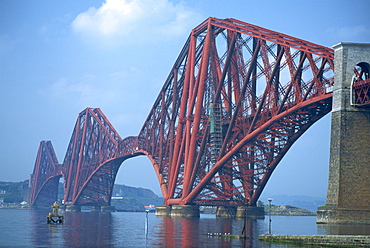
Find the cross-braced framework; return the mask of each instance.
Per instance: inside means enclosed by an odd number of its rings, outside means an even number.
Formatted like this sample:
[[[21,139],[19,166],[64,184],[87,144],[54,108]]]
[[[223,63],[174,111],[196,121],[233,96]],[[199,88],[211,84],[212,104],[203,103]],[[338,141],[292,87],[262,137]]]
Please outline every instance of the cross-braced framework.
[[[331,111],[332,94],[330,89],[333,84],[333,50],[322,46],[233,19],[222,19],[209,18],[192,31],[169,74],[138,136],[132,136],[122,140],[100,109],[87,109],[80,113],[63,163],[63,170],[59,175],[63,175],[65,184],[65,204],[82,205],[109,205],[113,185],[118,170],[123,160],[140,155],[145,155],[150,159],[158,178],[166,205],[181,204],[218,205],[245,205],[254,206],[272,173],[294,142],[314,123]]]
[[[255,205],[272,172],[294,142],[315,122],[330,111],[332,95],[328,90],[333,83],[333,50],[302,40],[233,19],[224,20],[209,18],[193,30],[172,69],[139,135],[139,149],[145,150],[161,176],[162,191],[166,204],[233,205]]]
[[[352,88],[353,92],[351,96],[353,99],[351,103],[351,104],[356,106],[359,107],[370,107],[370,66],[369,64],[365,62],[360,62],[354,69],[354,74]]]
[[[104,165],[110,160],[117,157],[118,145],[122,139],[103,113],[99,108],[94,109],[88,108],[79,114],[67,151],[63,164],[64,175],[66,183],[65,184],[64,200],[65,204],[80,205],[87,203],[91,205],[105,205],[110,203],[110,194],[116,175],[116,170],[106,170]],[[93,181],[95,185],[91,185]],[[108,163],[111,165],[115,163]]]

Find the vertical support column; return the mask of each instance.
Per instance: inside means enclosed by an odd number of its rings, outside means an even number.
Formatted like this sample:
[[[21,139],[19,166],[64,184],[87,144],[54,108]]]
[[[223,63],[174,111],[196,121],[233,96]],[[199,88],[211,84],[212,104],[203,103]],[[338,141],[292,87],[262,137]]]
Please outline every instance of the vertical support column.
[[[326,202],[326,206],[320,207],[317,213],[317,223],[358,224],[370,224],[370,185],[369,181],[370,175],[370,108],[359,108],[351,104],[351,89],[355,66],[362,62],[370,64],[370,43],[340,43],[332,47],[336,50],[334,59],[335,71],[331,127],[330,160],[328,189]]]

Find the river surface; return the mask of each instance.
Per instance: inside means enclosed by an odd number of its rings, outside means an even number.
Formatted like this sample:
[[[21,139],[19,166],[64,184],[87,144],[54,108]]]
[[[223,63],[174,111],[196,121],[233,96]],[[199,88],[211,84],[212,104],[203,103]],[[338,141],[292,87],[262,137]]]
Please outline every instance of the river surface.
[[[0,247],[262,247],[277,248],[286,247],[293,248],[295,245],[279,245],[265,243],[258,241],[258,235],[268,233],[269,215],[263,220],[256,220],[229,218],[217,218],[213,215],[202,214],[200,218],[182,218],[156,217],[154,213],[136,212],[61,212],[65,218],[65,224],[46,224],[46,216],[50,210],[32,210],[0,209]],[[305,234],[309,235],[318,234],[353,234],[370,235],[370,225],[358,226],[336,225],[316,225],[316,216],[271,216],[271,234]],[[243,240],[223,238],[208,236],[207,233],[220,233],[241,234],[244,227],[250,239]]]

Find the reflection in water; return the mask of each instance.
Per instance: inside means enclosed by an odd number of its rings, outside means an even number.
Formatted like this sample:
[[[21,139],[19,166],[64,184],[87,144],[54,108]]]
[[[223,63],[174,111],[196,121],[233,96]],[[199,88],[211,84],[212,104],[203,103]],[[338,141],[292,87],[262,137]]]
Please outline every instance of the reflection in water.
[[[248,247],[252,247],[257,244],[258,236],[261,229],[258,225],[264,225],[263,220],[247,219],[219,218],[178,218],[162,217],[161,221],[160,221],[158,230],[154,235],[156,238],[154,242],[154,247]],[[242,234],[243,230],[245,234],[250,238],[246,239],[233,239],[206,235],[209,233],[230,234]]]
[[[261,248],[270,247],[274,248],[293,247],[280,244],[274,244],[258,242],[258,235],[268,233],[268,219],[261,220],[230,218],[216,218],[210,215],[201,215],[201,218],[181,218],[159,217],[150,212],[147,219],[145,213],[132,213],[118,212],[114,213],[104,212],[64,212],[65,223],[58,225],[48,225],[45,220],[49,210],[5,210],[0,210],[0,246],[7,247],[106,247],[112,246],[117,247],[240,247],[251,248],[256,247]],[[316,225],[315,216],[272,216],[273,222],[272,234],[312,235],[317,234],[337,234],[370,235],[370,225],[357,226],[347,225]],[[224,238],[206,235],[210,233],[219,233],[242,234],[243,228],[249,239],[242,240]]]
[[[68,221],[71,228],[65,229],[63,233],[64,243],[70,246],[78,247],[85,246],[103,246],[109,244],[111,237],[111,219],[112,217],[110,212],[65,212],[65,216],[66,222]]]
[[[31,212],[32,234],[32,240],[31,240],[34,245],[41,246],[50,247],[59,245],[63,242],[63,238],[61,234],[61,230],[63,229],[63,225],[47,224],[46,217],[49,211],[45,210],[30,210]]]
[[[103,212],[99,213],[95,212],[64,212],[65,220],[66,220],[64,224],[46,224],[47,211],[32,210],[31,218],[32,222],[32,243],[37,246],[53,247],[58,246],[78,247],[85,246],[103,246],[108,245],[111,239],[111,213],[107,213]]]

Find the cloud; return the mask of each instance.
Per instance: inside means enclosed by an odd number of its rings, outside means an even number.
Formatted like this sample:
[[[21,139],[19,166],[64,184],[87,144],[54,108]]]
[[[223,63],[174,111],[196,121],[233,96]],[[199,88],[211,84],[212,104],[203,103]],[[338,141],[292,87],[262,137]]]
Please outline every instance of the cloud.
[[[167,0],[107,0],[98,8],[92,7],[77,16],[72,23],[72,28],[75,33],[86,41],[99,44],[105,46],[116,46],[120,44],[153,43],[152,42],[182,35],[189,33],[193,27],[201,20],[199,14],[182,4],[183,3],[175,4]]]
[[[134,111],[142,110],[146,114],[151,105],[154,101],[158,92],[157,82],[144,74],[141,70],[135,67],[131,67],[123,70],[100,75],[88,74],[75,78],[61,78],[52,82],[45,87],[38,90],[38,95],[49,102],[52,105],[56,105],[62,102],[67,105],[83,109],[87,107],[114,108],[116,106],[123,106],[126,110],[127,106],[137,106]],[[144,98],[149,102],[148,104],[142,103]],[[131,107],[127,110],[132,111]],[[139,90],[144,88],[146,90]]]
[[[80,106],[80,108],[84,108],[88,106],[92,107],[101,106],[108,106],[112,105],[117,104],[122,97],[126,98],[132,96],[124,92],[121,86],[113,82],[107,88],[107,85],[94,75],[85,75],[84,77],[77,79],[70,79],[62,78],[49,85],[49,86],[43,89],[39,90],[39,95],[46,97],[52,102],[57,103],[61,101],[76,106]]]
[[[362,25],[358,25],[356,26],[346,26],[334,28],[329,29],[329,33],[336,37],[340,40],[345,41],[361,41],[365,37],[369,38],[370,36],[370,28]]]

